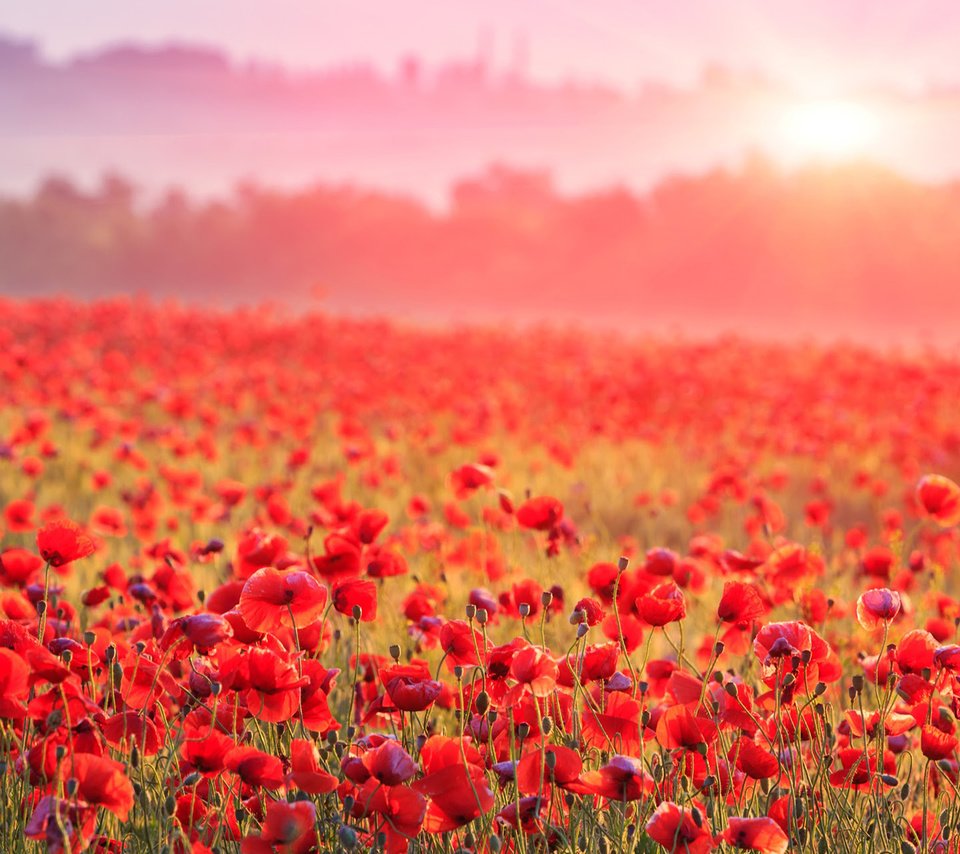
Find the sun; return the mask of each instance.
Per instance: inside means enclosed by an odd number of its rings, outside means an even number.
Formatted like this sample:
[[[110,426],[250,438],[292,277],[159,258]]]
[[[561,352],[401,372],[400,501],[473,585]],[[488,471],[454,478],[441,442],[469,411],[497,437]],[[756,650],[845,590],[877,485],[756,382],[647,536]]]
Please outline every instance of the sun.
[[[865,104],[850,100],[836,99],[820,99],[796,103],[785,109],[781,121],[782,145],[791,155],[834,159],[851,157],[866,152],[877,136],[879,123],[876,114]]]

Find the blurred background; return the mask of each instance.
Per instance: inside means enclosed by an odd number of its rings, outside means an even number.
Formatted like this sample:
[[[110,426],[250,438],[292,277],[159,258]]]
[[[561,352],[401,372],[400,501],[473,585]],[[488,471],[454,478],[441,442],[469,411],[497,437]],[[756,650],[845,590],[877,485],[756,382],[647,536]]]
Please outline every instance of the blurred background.
[[[882,344],[955,344],[960,336],[960,6],[949,0],[881,4],[867,0],[596,1],[434,0],[205,0],[100,0],[92,5],[33,0],[0,10],[0,293],[13,296],[65,294],[84,299],[128,293],[221,305],[270,301],[293,311],[315,308],[426,323],[473,322],[549,323],[698,336],[733,332],[755,338],[843,338]]]

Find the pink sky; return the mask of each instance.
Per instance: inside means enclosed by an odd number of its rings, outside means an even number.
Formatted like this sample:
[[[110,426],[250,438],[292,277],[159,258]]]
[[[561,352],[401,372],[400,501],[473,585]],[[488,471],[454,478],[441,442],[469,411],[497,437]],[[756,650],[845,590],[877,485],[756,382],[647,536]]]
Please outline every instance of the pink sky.
[[[251,0],[99,0],[95,3],[65,3],[60,0],[34,0],[10,5],[0,13],[0,30],[39,40],[49,58],[58,59],[114,41],[198,41],[220,46],[239,59],[256,58],[304,68],[363,59],[393,66],[402,55],[412,50],[431,62],[474,54],[483,32],[493,39],[493,62],[503,68],[510,64],[517,38],[527,37],[530,73],[545,79],[575,75],[630,86],[645,77],[680,83],[693,81],[707,62],[716,61],[736,69],[753,69],[816,94],[833,94],[869,84],[916,90],[928,84],[960,84],[960,4],[953,0],[846,0],[611,0],[536,2],[529,0]]]

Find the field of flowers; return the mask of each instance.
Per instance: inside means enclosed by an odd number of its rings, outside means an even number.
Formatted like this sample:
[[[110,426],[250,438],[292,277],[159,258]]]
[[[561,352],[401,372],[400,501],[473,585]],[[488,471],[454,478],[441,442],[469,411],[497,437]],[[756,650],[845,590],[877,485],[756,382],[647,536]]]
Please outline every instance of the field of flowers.
[[[562,331],[473,329],[439,331],[316,315],[293,318],[248,309],[224,313],[129,301],[89,303],[0,300],[0,822],[3,852],[542,852],[946,852],[960,850],[960,773],[956,719],[960,711],[960,534],[960,360],[933,353],[886,353],[844,346],[643,340]]]

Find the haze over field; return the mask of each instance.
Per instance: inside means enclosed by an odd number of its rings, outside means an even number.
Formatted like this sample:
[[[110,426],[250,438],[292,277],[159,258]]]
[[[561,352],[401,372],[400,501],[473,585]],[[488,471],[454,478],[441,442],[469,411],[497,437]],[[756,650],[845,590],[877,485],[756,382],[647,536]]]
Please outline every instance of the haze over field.
[[[0,288],[9,293],[145,293],[233,302],[269,296],[299,308],[321,296],[330,309],[421,319],[567,320],[655,328],[821,334],[893,340],[960,336],[954,311],[960,183],[960,62],[951,47],[960,28],[960,10],[952,4],[785,3],[661,4],[603,1],[587,16],[576,3],[459,3],[455,10],[424,2],[278,3],[266,20],[254,3],[209,2],[199,10],[177,0],[160,8],[144,3],[104,2],[91,15],[42,1],[0,15],[0,248]]]

